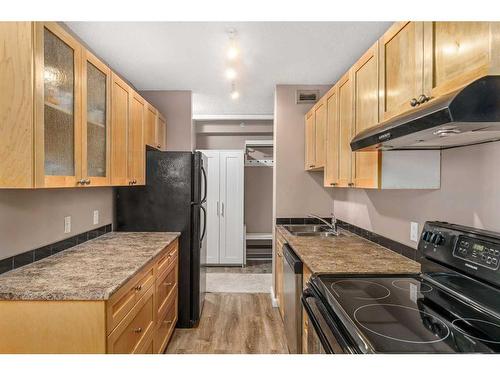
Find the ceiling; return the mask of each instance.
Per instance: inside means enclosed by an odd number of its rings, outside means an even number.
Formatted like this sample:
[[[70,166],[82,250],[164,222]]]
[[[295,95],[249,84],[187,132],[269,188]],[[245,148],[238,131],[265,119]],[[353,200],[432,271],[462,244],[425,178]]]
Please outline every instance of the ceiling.
[[[386,22],[243,22],[239,23],[221,22],[66,22],[72,30],[115,70],[123,75],[139,90],[191,90],[193,94],[193,115],[242,115],[273,114],[274,88],[276,84],[332,84],[353,64],[370,45],[376,41],[392,23]],[[236,100],[230,99],[231,85],[225,77],[225,71],[228,66],[226,51],[229,45],[227,30],[235,28],[237,33],[236,41],[241,51],[236,66],[237,73],[236,86],[241,96]]]

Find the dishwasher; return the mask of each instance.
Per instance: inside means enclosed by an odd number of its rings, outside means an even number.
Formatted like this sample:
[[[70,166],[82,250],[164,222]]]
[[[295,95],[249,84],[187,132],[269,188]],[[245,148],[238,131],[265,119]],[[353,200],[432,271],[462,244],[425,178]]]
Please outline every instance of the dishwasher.
[[[283,265],[283,286],[284,308],[284,323],[287,342],[290,354],[294,354],[301,353],[302,345],[302,306],[301,301],[302,289],[303,263],[289,245],[285,244],[282,249],[285,261]]]

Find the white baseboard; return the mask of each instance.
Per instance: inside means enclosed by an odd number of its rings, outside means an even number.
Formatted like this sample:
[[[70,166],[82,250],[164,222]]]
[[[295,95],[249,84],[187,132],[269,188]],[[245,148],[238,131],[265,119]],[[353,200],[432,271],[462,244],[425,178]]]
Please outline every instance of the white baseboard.
[[[278,307],[278,300],[275,298],[274,291],[273,287],[271,285],[270,291],[272,306],[274,307]]]

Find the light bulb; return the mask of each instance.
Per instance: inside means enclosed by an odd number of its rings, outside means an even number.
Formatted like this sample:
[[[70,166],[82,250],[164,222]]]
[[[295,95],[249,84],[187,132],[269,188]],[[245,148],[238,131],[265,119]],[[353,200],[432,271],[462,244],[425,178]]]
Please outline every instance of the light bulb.
[[[235,100],[239,98],[239,92],[235,90],[234,89],[231,93],[231,97],[234,101]]]
[[[230,68],[226,69],[226,78],[230,80],[234,80],[236,77],[236,72],[233,68]]]
[[[239,52],[237,48],[235,46],[231,46],[228,50],[227,53],[227,57],[229,60],[233,60],[237,57]]]

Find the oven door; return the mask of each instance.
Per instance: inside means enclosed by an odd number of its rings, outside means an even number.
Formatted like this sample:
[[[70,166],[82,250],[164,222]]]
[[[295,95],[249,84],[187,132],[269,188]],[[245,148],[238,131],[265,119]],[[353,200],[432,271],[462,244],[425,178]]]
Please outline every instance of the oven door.
[[[338,326],[329,315],[328,311],[317,295],[308,287],[303,293],[301,300],[310,322],[310,327],[307,333],[307,351],[311,354],[352,354],[357,352],[348,342],[349,340],[345,337],[343,337]]]

